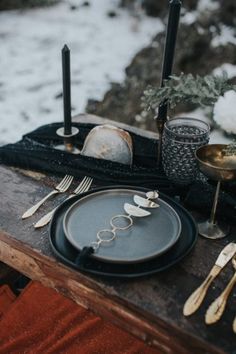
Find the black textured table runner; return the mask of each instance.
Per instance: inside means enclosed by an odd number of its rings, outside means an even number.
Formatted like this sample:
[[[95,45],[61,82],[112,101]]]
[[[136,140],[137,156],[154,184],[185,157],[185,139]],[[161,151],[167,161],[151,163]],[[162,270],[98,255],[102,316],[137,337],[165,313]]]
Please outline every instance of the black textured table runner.
[[[76,155],[56,149],[55,146],[62,144],[61,138],[56,135],[56,130],[62,125],[57,122],[52,124],[43,126],[34,131],[23,136],[22,140],[14,144],[9,144],[0,148],[0,161],[5,164],[28,169],[62,175],[66,173],[70,173],[76,177],[80,177],[87,175],[103,182],[139,185],[139,184],[169,186],[170,184],[166,179],[162,171],[159,171],[156,165],[156,159],[157,141],[143,137],[133,133],[129,133],[132,135],[134,154],[133,163],[133,167],[119,163],[80,155]],[[75,140],[75,144],[81,149],[83,145],[85,138],[89,132],[95,125],[91,124],[76,123],[74,124],[80,131]]]
[[[196,182],[189,186],[184,188],[173,184],[166,177],[162,169],[157,168],[157,157],[158,141],[130,132],[133,143],[133,163],[132,167],[119,163],[101,159],[68,153],[55,148],[55,146],[62,144],[61,138],[57,136],[56,132],[59,127],[61,127],[61,123],[53,123],[41,127],[23,136],[22,140],[14,144],[10,144],[0,147],[0,163],[11,166],[59,175],[70,174],[76,177],[80,178],[86,175],[93,177],[97,181],[98,185],[111,184],[124,184],[155,188],[171,196],[179,195],[184,204],[191,208],[207,214],[210,211],[214,195],[215,187],[209,183]],[[224,192],[221,192],[217,212],[221,217],[228,218],[232,221],[236,221],[236,182],[223,185]],[[88,123],[73,123],[79,129],[79,133],[75,140],[75,145],[80,149],[82,148],[84,141],[90,131],[96,125]]]

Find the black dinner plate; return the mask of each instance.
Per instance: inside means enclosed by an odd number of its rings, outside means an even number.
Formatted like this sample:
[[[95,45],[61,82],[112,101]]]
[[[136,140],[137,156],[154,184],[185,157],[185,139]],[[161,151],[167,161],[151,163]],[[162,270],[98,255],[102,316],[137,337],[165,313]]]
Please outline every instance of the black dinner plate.
[[[102,246],[91,256],[103,262],[124,263],[128,264],[142,262],[156,257],[170,249],[179,239],[181,232],[181,222],[179,217],[175,210],[165,201],[160,198],[157,201],[159,207],[146,209],[151,214],[144,217],[133,217],[133,225],[126,230],[116,232],[117,237],[110,243]],[[130,189],[126,188],[120,189],[110,188],[106,190],[93,193],[80,199],[74,203],[67,211],[64,218],[64,230],[65,236],[71,244],[80,252],[84,247],[89,245],[93,241],[97,241],[96,235],[99,230],[104,229],[112,230],[110,223],[112,217],[123,214],[127,215],[124,209],[124,203],[129,203],[136,206],[133,198],[136,194],[146,199],[146,194],[136,189]]]
[[[178,262],[189,253],[195,244],[197,237],[197,228],[195,222],[190,214],[179,204],[169,197],[161,193],[160,194],[161,198],[172,206],[179,216],[182,224],[181,234],[179,239],[170,250],[159,256],[147,261],[133,264],[111,263],[103,262],[92,257],[90,257],[83,266],[77,266],[76,261],[79,251],[72,246],[65,236],[63,228],[63,222],[64,216],[69,207],[81,198],[92,193],[105,190],[117,188],[124,189],[124,186],[113,186],[95,189],[79,195],[67,200],[57,208],[51,221],[49,229],[49,238],[52,249],[55,255],[64,263],[76,269],[93,274],[113,277],[128,278],[139,277],[156,273],[166,269],[172,266]],[[128,186],[127,189],[134,189],[146,192],[149,190],[145,188]]]

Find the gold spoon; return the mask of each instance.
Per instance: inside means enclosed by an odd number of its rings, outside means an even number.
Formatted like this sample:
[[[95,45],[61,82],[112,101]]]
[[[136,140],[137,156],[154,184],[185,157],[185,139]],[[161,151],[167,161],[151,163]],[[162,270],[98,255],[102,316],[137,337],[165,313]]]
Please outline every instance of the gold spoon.
[[[227,301],[228,298],[233,288],[236,283],[236,257],[232,258],[232,263],[234,270],[235,268],[235,272],[233,276],[228,284],[224,290],[220,295],[209,307],[207,311],[205,316],[205,320],[206,324],[212,324],[218,321],[221,317],[224,311]],[[233,325],[234,331],[236,331],[236,318]]]

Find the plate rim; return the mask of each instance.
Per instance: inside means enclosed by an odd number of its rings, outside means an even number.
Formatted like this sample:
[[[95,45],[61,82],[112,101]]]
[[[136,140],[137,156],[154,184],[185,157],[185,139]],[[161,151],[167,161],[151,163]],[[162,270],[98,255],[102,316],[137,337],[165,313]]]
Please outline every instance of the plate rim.
[[[161,198],[157,198],[165,205],[170,209],[175,218],[178,228],[175,238],[164,247],[163,247],[162,251],[152,255],[133,260],[119,259],[114,259],[101,256],[95,253],[92,254],[91,257],[99,261],[108,263],[123,264],[132,264],[144,262],[152,259],[162,255],[166,252],[172,247],[176,244],[180,237],[182,229],[182,225],[181,220],[178,214],[170,204]],[[141,193],[146,193],[140,190],[127,188],[125,186],[122,188],[115,188],[111,187],[104,190],[96,191],[94,194],[92,189],[91,193],[79,199],[72,204],[67,210],[64,216],[63,221],[63,228],[65,236],[72,246],[79,251],[82,249],[78,247],[75,241],[71,236],[68,231],[66,225],[66,219],[68,219],[68,215],[70,214],[72,209],[76,207],[76,204],[79,204],[85,200],[91,198],[98,196],[96,195],[101,195],[107,192],[107,193],[111,192],[115,193],[120,191],[122,192]]]

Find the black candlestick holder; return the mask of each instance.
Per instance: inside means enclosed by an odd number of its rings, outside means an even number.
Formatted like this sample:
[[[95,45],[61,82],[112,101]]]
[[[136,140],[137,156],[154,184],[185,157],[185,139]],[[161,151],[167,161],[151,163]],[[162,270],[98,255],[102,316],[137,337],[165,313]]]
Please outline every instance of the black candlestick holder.
[[[62,138],[63,138],[63,140],[64,144],[58,145],[55,148],[60,150],[75,154],[79,154],[80,152],[80,150],[74,146],[74,139],[77,134],[79,133],[79,129],[73,126],[71,128],[71,134],[65,134],[64,126],[58,129],[57,128],[56,134]]]

